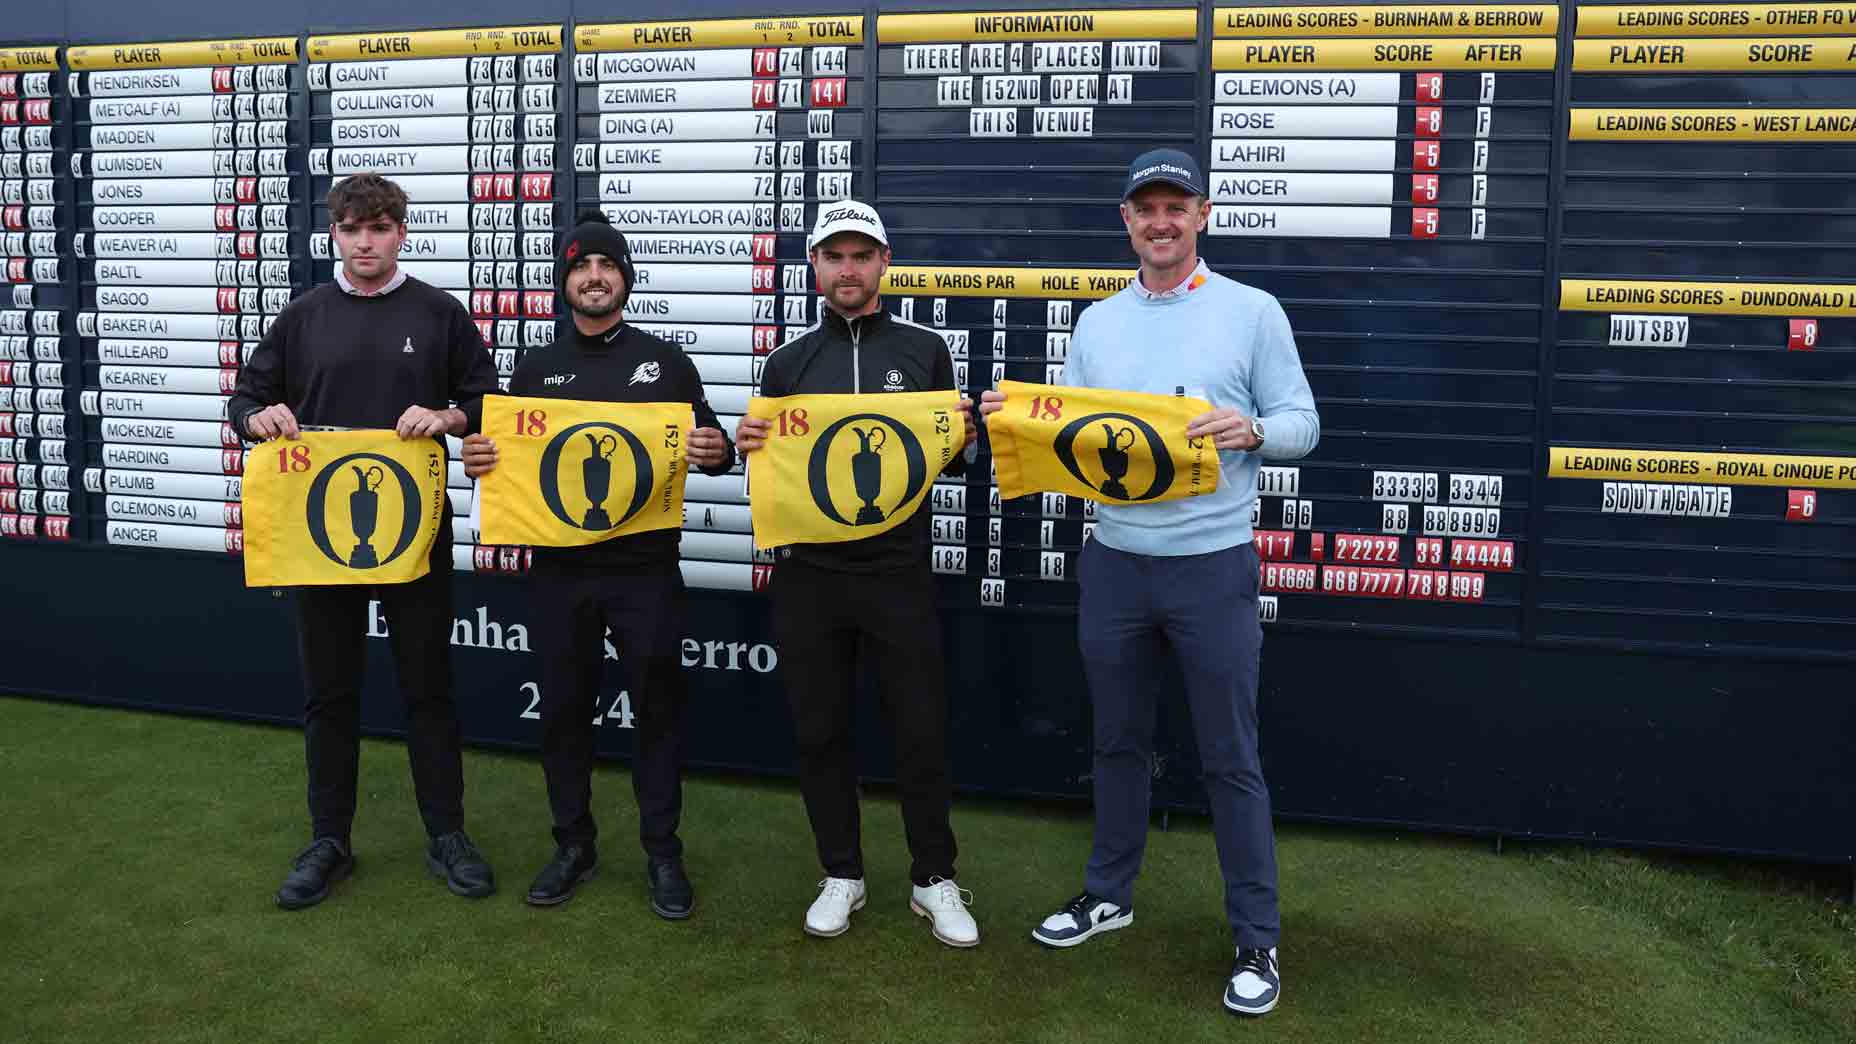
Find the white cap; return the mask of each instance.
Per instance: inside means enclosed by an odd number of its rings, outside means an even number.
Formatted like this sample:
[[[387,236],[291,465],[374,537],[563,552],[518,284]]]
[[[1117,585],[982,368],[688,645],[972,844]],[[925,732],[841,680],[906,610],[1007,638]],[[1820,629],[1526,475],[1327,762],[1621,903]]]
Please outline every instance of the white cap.
[[[837,234],[843,232],[855,232],[870,237],[885,247],[889,246],[883,224],[875,209],[864,203],[852,200],[845,200],[823,205],[807,244],[808,251]]]

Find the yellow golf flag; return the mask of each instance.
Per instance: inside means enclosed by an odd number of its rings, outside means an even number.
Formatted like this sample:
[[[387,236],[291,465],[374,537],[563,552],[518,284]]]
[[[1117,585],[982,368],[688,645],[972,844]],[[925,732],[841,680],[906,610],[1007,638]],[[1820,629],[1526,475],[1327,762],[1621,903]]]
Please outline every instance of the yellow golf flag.
[[[796,543],[846,542],[880,534],[911,518],[927,494],[934,479],[964,444],[964,427],[958,413],[958,392],[950,391],[853,395],[806,395],[749,399],[747,415],[773,422],[766,446],[750,457],[750,507],[756,547],[769,548]]]
[[[996,388],[1008,397],[1004,408],[988,417],[986,423],[1001,498],[1008,499],[1040,492],[1061,492],[1108,504],[1154,503],[1215,492],[1220,466],[1212,438],[1187,439],[1185,432],[1189,421],[1213,408],[1202,399],[1117,390],[1000,381]]]
[[[434,439],[401,440],[391,429],[331,432],[304,432],[298,440],[270,440],[251,450],[242,485],[242,512],[245,525],[244,564],[247,587],[405,583],[426,575],[429,555],[440,525],[445,495],[446,457],[443,445]]]
[[[493,395],[484,397],[482,431],[496,443],[498,465],[481,479],[482,516],[480,540],[484,543],[558,547],[590,545],[622,535],[682,526],[687,439],[694,420],[690,403],[619,403]]]

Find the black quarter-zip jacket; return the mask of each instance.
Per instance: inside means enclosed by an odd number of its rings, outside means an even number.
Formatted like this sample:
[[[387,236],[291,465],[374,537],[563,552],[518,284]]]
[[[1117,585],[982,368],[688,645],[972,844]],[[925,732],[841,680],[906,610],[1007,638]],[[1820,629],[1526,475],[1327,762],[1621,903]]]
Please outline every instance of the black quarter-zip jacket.
[[[944,339],[933,330],[880,312],[847,320],[827,307],[823,321],[772,351],[763,366],[760,394],[767,397],[791,395],[937,391],[957,389],[951,355]],[[793,545],[782,554],[803,563],[840,572],[873,573],[927,565],[930,543],[930,510],[926,498],[912,518],[879,535],[842,543]],[[963,475],[967,456],[957,453],[942,474]]]
[[[693,407],[695,427],[722,428],[707,399],[699,373],[691,359],[678,347],[623,322],[604,333],[589,336],[574,329],[570,337],[525,352],[510,380],[509,393],[520,396],[621,403],[686,402]],[[533,548],[535,560],[549,564],[606,570],[669,564],[677,561],[681,531],[674,528],[627,535],[577,548]],[[736,462],[735,447],[724,430],[725,457],[717,466],[700,469],[707,475],[725,474]]]

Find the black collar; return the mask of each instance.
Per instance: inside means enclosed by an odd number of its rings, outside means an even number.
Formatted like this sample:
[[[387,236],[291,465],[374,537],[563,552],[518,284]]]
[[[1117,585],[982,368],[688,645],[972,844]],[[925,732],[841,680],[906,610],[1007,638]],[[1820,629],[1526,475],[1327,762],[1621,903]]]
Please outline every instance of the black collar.
[[[851,329],[851,322],[829,306],[824,306],[823,328],[840,335],[849,336]],[[880,309],[875,312],[857,317],[855,321],[860,336],[866,336],[879,328],[889,320],[888,314]]]

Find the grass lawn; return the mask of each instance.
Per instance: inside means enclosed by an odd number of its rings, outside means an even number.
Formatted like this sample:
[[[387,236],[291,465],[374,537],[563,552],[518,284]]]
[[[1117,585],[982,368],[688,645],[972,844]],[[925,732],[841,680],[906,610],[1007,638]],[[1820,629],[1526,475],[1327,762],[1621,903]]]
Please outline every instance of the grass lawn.
[[[1840,872],[1522,845],[1496,856],[1487,843],[1303,827],[1281,830],[1285,992],[1279,1011],[1255,1022],[1225,1015],[1218,998],[1231,959],[1209,826],[1194,820],[1152,833],[1134,927],[1069,952],[1049,952],[1028,940],[1030,926],[1078,889],[1090,831],[1085,809],[962,799],[955,809],[963,883],[974,891],[983,944],[970,952],[942,947],[907,909],[906,860],[896,802],[880,793],[864,803],[871,902],[838,940],[807,939],[799,928],[819,873],[795,787],[706,777],[689,783],[684,832],[698,896],[695,917],[673,925],[649,913],[626,771],[604,766],[594,784],[604,834],[602,874],[562,908],[531,910],[519,898],[551,848],[539,764],[531,757],[470,753],[465,761],[471,832],[498,869],[500,893],[484,902],[456,899],[426,874],[403,748],[390,742],[364,745],[356,875],[318,909],[286,914],[270,898],[305,833],[301,734],[292,731],[0,698],[0,807],[9,863],[0,883],[0,1041],[305,1041],[1028,1041],[1168,1043],[1199,1040],[1497,1042],[1856,1040],[1856,916],[1840,902]]]

